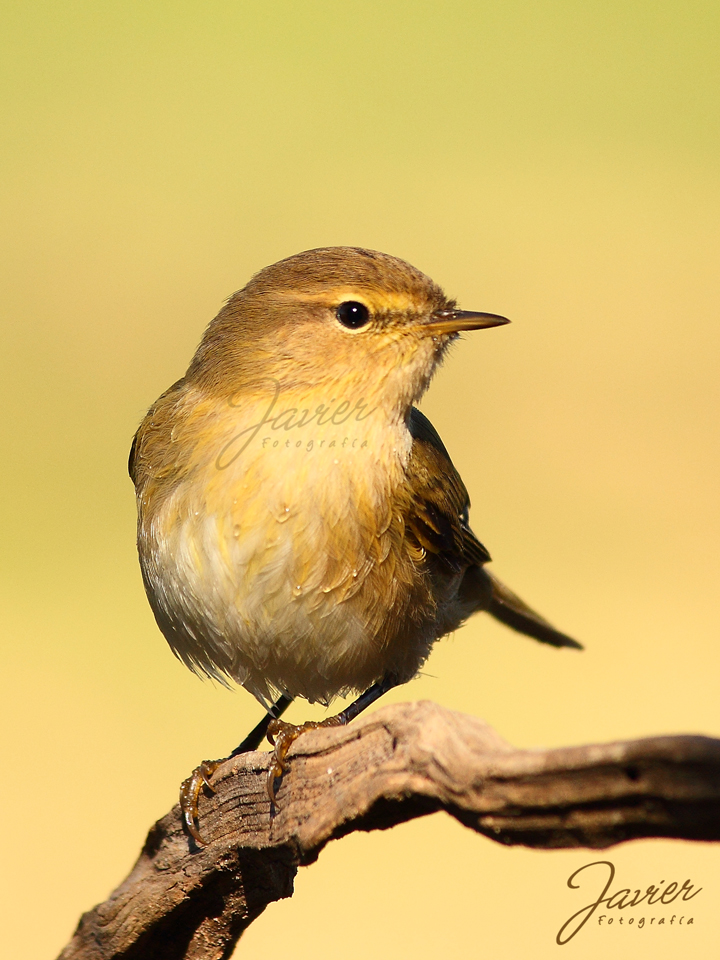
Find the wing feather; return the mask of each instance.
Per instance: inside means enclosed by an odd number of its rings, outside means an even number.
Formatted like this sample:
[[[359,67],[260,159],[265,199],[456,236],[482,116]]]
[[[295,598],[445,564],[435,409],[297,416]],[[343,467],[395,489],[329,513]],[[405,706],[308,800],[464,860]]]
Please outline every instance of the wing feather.
[[[408,484],[411,494],[408,528],[421,547],[452,572],[460,572],[472,565],[482,565],[490,560],[490,555],[473,533],[468,524],[469,498],[467,491],[438,434],[428,419],[417,408],[412,408],[409,427],[413,440],[412,452],[407,471]]]

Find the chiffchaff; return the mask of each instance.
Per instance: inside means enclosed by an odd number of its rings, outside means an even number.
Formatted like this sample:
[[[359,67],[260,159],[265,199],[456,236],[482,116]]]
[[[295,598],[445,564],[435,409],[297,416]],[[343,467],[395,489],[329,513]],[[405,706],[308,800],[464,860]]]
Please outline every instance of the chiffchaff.
[[[491,557],[468,526],[468,494],[432,424],[415,407],[448,347],[460,332],[506,324],[504,317],[461,310],[426,276],[398,258],[359,248],[337,247],[307,251],[263,269],[232,297],[208,327],[185,376],[164,393],[148,412],[134,439],[129,469],[137,491],[139,555],[146,591],[159,626],[175,654],[195,673],[239,682],[262,703],[268,713],[236,752],[256,748],[266,731],[275,739],[276,758],[270,773],[270,795],[292,739],[315,723],[296,728],[277,719],[295,696],[327,704],[337,695],[363,693],[348,709],[325,723],[345,723],[388,689],[414,678],[436,641],[477,611],[485,611],[522,633],[558,647],[580,647],[529,608],[484,567]],[[197,794],[220,761],[205,761],[185,783],[181,795],[186,825],[196,839]]]

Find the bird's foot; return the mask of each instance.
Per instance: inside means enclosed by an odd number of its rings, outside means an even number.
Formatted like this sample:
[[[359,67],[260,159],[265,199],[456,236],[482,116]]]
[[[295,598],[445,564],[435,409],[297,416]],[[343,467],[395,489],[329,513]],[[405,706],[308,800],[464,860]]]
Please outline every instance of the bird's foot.
[[[341,715],[330,717],[322,721],[309,721],[299,725],[294,725],[278,719],[272,721],[269,725],[267,733],[267,738],[274,747],[272,753],[273,761],[268,772],[267,791],[272,804],[276,803],[275,790],[275,780],[281,778],[288,765],[286,758],[289,750],[294,741],[307,731],[321,728],[346,725],[347,720]]]
[[[189,833],[198,844],[203,845],[207,842],[200,835],[195,823],[198,818],[198,801],[201,790],[206,786],[213,794],[215,790],[209,780],[224,760],[220,760],[206,760],[196,767],[190,776],[182,782],[180,790],[180,804],[183,821]]]

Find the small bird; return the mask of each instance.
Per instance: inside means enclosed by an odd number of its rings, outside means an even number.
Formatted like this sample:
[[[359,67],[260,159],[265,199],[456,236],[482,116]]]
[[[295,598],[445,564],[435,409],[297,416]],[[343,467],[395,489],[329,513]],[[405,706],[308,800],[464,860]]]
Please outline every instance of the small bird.
[[[146,593],[158,624],[176,656],[197,674],[238,683],[258,698],[267,713],[234,753],[257,748],[266,733],[276,749],[268,786],[271,800],[291,742],[314,726],[346,723],[389,689],[412,679],[424,664],[435,641],[481,610],[516,630],[556,647],[582,647],[525,605],[485,567],[491,556],[469,528],[469,495],[436,430],[416,406],[448,348],[461,332],[507,324],[505,317],[459,309],[432,280],[406,262],[383,253],[352,247],[327,247],[299,253],[263,269],[231,297],[206,330],[186,373],[152,405],[133,439],[129,468],[137,495],[139,556]],[[325,704],[350,693],[361,694],[344,712],[325,721],[293,726],[278,719],[295,697]],[[203,842],[195,825],[199,792],[221,761],[204,761],[180,789],[183,818],[192,837]]]

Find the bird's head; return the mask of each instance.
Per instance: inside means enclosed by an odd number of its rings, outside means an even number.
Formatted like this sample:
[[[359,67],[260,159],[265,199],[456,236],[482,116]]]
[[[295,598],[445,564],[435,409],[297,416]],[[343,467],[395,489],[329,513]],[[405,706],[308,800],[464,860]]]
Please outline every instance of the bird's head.
[[[205,391],[224,397],[264,389],[271,378],[284,390],[310,396],[329,390],[359,391],[376,402],[403,415],[422,394],[448,345],[460,332],[504,324],[509,321],[497,315],[460,310],[432,280],[406,262],[383,253],[352,247],[330,247],[306,251],[264,268],[241,290],[232,296],[207,329],[186,376]]]

